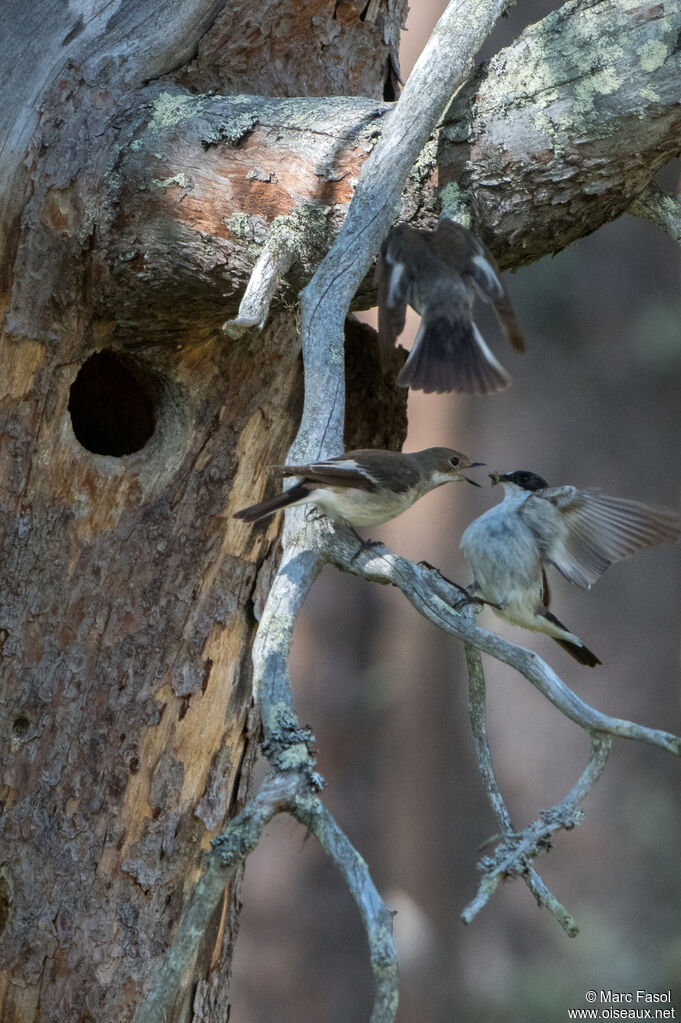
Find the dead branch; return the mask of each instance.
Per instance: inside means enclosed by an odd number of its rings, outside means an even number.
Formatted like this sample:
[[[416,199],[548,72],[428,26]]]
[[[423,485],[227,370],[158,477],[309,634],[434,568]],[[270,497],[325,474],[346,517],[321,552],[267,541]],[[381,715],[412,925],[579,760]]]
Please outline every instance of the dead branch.
[[[651,182],[631,205],[627,212],[658,227],[667,233],[677,244],[681,244],[681,196],[669,194]]]
[[[486,727],[486,684],[480,651],[467,642],[465,648],[469,685],[469,713],[479,767],[485,788],[503,837],[493,856],[483,858],[478,866],[484,873],[476,898],[461,912],[464,923],[470,923],[491,897],[501,881],[509,877],[522,876],[538,903],[548,909],[571,938],[578,934],[578,928],[572,916],[549,890],[534,867],[533,860],[539,853],[551,849],[550,835],[560,828],[570,829],[580,822],[582,817],[578,804],[590,790],[604,768],[612,738],[595,732],[592,736],[592,752],[588,766],[577,784],[560,804],[547,811],[541,812],[540,819],[527,826],[520,835],[513,830],[510,816],[494,774]]]
[[[429,566],[422,567],[394,554],[381,544],[359,547],[352,534],[336,530],[328,533],[327,559],[342,569],[372,581],[396,586],[420,613],[438,627],[512,667],[525,677],[563,714],[590,734],[605,734],[639,741],[659,747],[681,757],[681,738],[670,733],[606,715],[582,701],[549,666],[535,652],[509,642],[496,634],[482,629],[460,611],[467,605],[461,591]]]

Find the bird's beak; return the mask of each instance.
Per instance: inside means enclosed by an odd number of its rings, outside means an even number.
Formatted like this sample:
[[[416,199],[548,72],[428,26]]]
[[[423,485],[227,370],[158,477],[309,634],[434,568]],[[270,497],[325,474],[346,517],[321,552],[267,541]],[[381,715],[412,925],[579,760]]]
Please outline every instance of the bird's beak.
[[[489,477],[492,481],[491,485],[494,486],[498,485],[501,481],[503,477],[496,471],[489,474]]]
[[[471,468],[483,466],[486,464],[482,462],[472,462],[466,467]],[[471,484],[480,488],[480,484],[473,480],[467,477],[463,476],[462,478]]]

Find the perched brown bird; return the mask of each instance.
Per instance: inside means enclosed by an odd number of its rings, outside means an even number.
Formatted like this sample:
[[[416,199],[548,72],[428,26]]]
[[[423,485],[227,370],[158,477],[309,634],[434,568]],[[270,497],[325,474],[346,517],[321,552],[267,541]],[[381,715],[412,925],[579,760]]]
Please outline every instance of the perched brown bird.
[[[681,518],[677,512],[570,486],[550,487],[544,479],[525,469],[505,474],[491,474],[493,485],[503,483],[505,495],[503,501],[472,522],[462,536],[460,546],[473,569],[476,591],[496,608],[495,612],[510,623],[548,634],[580,663],[592,667],[602,662],[548,610],[550,599],[545,570],[551,564],[568,580],[583,588],[590,588],[610,565],[649,547],[681,539]]]
[[[349,451],[340,456],[304,465],[272,466],[271,471],[279,477],[301,476],[300,482],[278,495],[235,513],[235,517],[251,523],[286,507],[308,503],[313,504],[330,519],[358,527],[382,524],[403,512],[428,492],[446,483],[464,479],[479,486],[462,474],[462,470],[484,464],[471,461],[465,454],[447,448],[435,447],[412,453],[403,453],[377,449],[368,449]]]
[[[510,377],[491,352],[473,320],[473,302],[476,291],[484,299],[493,303],[500,325],[514,348],[521,353],[525,348],[523,336],[493,257],[484,244],[471,232],[449,219],[443,217],[433,231],[417,230],[403,223],[394,226],[382,245],[376,267],[379,315],[379,340],[384,361],[404,327],[407,305],[411,305],[422,318],[411,352],[397,379],[397,384],[428,392],[456,391],[474,394],[487,394],[509,386]]]

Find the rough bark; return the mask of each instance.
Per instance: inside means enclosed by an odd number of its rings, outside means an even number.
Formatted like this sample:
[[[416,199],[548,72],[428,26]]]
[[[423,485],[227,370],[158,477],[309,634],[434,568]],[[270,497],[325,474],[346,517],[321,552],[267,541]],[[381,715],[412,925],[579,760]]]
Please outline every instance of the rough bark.
[[[157,4],[47,3],[4,5],[0,65],[5,91],[0,118],[0,209],[4,328],[0,344],[3,386],[0,402],[0,540],[3,568],[0,637],[2,673],[0,860],[0,1017],[4,1021],[130,1020],[158,956],[167,946],[208,841],[243,804],[259,727],[251,713],[251,652],[256,610],[267,589],[278,525],[257,531],[241,527],[230,512],[261,496],[267,464],[282,460],[300,416],[301,380],[295,312],[280,307],[265,329],[228,342],[219,329],[239,280],[207,240],[209,275],[201,272],[171,210],[181,197],[161,171],[144,180],[134,177],[141,145],[168,109],[153,100],[179,89],[153,80],[191,62],[217,13],[230,18],[233,37],[248,35],[228,4],[180,0],[157,17]],[[238,905],[238,877],[204,938],[193,979],[178,993],[171,1019],[223,1020],[228,1012],[227,980]],[[343,81],[359,47],[373,47],[366,92],[382,94],[401,6],[378,3],[370,19],[348,6],[335,29],[334,74]],[[309,92],[341,91],[311,57],[319,44],[309,12],[292,29],[302,59],[307,46]],[[196,153],[196,168],[214,181],[194,211],[219,223],[221,178],[212,141]],[[169,131],[154,138],[153,158],[159,168],[178,142]],[[136,190],[161,204],[135,206]],[[382,431],[395,445],[401,438],[388,424]],[[376,17],[388,41],[376,46]],[[137,235],[157,240],[146,252]],[[357,69],[352,81],[362,90],[365,78]]]
[[[438,154],[440,184],[454,183],[453,202],[461,192],[471,197],[473,219],[488,240],[494,239],[494,248],[502,267],[519,266],[558,250],[623,213],[661,166],[680,152],[681,86],[681,3],[630,3],[626,0],[601,0],[586,4],[572,0],[524,32],[469,81],[448,112]]]
[[[173,86],[155,84],[129,98],[128,112],[119,112],[118,133],[108,160],[111,170],[107,209],[98,211],[98,244],[93,269],[108,309],[115,308],[118,321],[136,324],[154,308],[158,323],[148,328],[168,337],[196,320],[196,304],[213,327],[237,312],[239,300],[272,221],[302,207],[301,251],[278,298],[288,304],[307,282],[345,216],[359,171],[381,129],[390,105],[351,96],[320,100],[195,95]],[[415,222],[432,222],[438,211],[437,185],[446,206],[467,207],[478,231],[487,239],[503,267],[516,267],[558,250],[624,212],[664,163],[679,153],[681,127],[681,48],[681,4],[629,9],[623,1],[605,0],[587,7],[571,3],[530,28],[477,74],[453,102],[442,130],[422,155],[403,197],[403,216]],[[372,284],[367,279],[354,300],[358,309],[374,303]],[[60,207],[69,203],[69,194],[59,194]]]
[[[262,496],[264,465],[281,460],[298,422],[301,380],[291,293],[307,280],[345,213],[360,166],[388,108],[376,98],[314,102],[195,94],[194,89],[390,95],[395,86],[395,41],[404,3],[260,4],[200,0],[178,0],[159,17],[158,4],[46,0],[38,6],[12,0],[3,7],[0,67],[5,88],[0,116],[0,292],[5,319],[1,345],[2,669],[2,805],[0,845],[0,1011],[3,1021],[130,1019],[154,958],[167,944],[206,843],[239,806],[256,728],[248,716],[253,613],[266,591],[276,525],[254,532],[231,520],[229,512]],[[552,251],[619,212],[679,145],[679,7],[629,9],[605,2],[572,6],[529,30],[512,60],[504,54],[453,107],[442,141],[442,163],[485,199],[475,210],[482,230],[495,223],[495,248],[506,266]],[[307,205],[300,260],[267,330],[227,342],[218,329],[237,304],[269,223],[301,204]],[[180,991],[173,1016],[225,1019],[225,976],[234,930],[236,891],[232,889],[200,951],[195,985]],[[555,56],[556,77],[538,63],[554,36],[601,15],[621,48],[616,71],[581,62],[561,94],[565,64]],[[416,220],[434,216],[433,142],[405,194],[405,213]],[[404,411],[387,386],[388,422],[351,423],[352,443],[395,443]],[[528,162],[522,148],[554,119],[562,141],[541,139]],[[598,42],[592,26],[571,47]],[[546,121],[530,119],[538,104]],[[373,379],[374,365],[355,377]],[[537,69],[527,84],[522,67]],[[315,63],[321,45],[329,60]]]
[[[394,100],[399,86],[399,33],[407,12],[406,0],[301,0],[283,3],[279,0],[263,0],[255,6],[251,0],[232,0],[218,15],[210,29],[200,40],[196,57],[176,78],[188,87],[197,92],[249,93],[265,96],[294,96],[361,95]]]
[[[243,759],[258,727],[249,721],[252,609],[258,564],[268,553],[272,538],[238,529],[229,512],[251,498],[256,466],[278,459],[296,424],[300,380],[295,352],[290,343],[291,323],[278,316],[259,344],[269,355],[259,374],[249,373],[244,349],[214,341],[119,362],[147,385],[157,418],[153,436],[139,452],[120,458],[89,452],[74,436],[68,409],[70,389],[81,359],[57,365],[38,342],[14,339],[2,355],[13,382],[3,429],[10,481],[3,493],[5,588],[3,604],[3,870],[10,897],[2,940],[5,978],[2,1020],[39,1018],[77,1019],[85,1007],[96,1018],[126,1018],[146,977],[148,954],[167,940],[201,850],[238,804]],[[219,964],[221,929],[217,921],[200,961],[207,976]],[[110,399],[114,369],[89,386],[105,388],[101,401]]]

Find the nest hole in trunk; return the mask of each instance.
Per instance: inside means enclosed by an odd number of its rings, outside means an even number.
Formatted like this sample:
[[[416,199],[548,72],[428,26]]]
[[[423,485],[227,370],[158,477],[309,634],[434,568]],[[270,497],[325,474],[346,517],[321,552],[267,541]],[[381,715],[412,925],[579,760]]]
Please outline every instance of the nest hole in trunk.
[[[104,350],[91,355],[80,369],[71,387],[68,407],[75,436],[82,446],[92,453],[117,457],[129,455],[142,449],[153,435],[157,418],[154,379],[142,369],[113,350]]]

